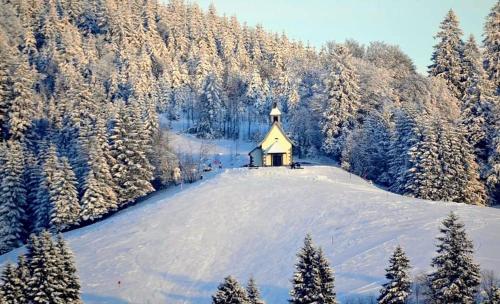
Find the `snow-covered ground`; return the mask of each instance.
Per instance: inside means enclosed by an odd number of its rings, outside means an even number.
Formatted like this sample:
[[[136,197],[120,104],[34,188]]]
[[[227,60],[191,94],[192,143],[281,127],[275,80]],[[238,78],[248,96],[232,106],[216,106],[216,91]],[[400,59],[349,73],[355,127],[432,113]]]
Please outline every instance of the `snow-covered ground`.
[[[430,202],[403,197],[383,191],[361,179],[334,167],[319,166],[296,170],[283,168],[231,169],[182,191],[176,189],[158,193],[142,204],[126,210],[107,220],[65,235],[76,254],[86,303],[209,303],[209,298],[222,278],[232,273],[241,281],[246,281],[251,274],[256,278],[268,303],[286,303],[296,253],[306,233],[311,232],[315,241],[324,248],[336,272],[337,290],[341,293],[375,293],[383,279],[387,259],[396,245],[401,244],[407,251],[416,272],[427,270],[434,251],[435,238],[441,220],[453,209],[465,222],[476,248],[476,259],[484,269],[491,269],[500,272],[500,236],[500,210],[449,203]],[[14,252],[2,259],[14,259]]]
[[[464,221],[476,248],[475,258],[483,268],[500,272],[500,209],[475,207],[460,204],[424,201],[392,194],[338,168],[329,166],[311,166],[299,171],[285,168],[262,168],[256,169],[238,168],[217,170],[198,183],[171,188],[154,194],[144,202],[122,211],[106,220],[87,227],[66,233],[65,237],[74,251],[81,279],[85,303],[210,303],[210,297],[225,276],[233,273],[243,284],[252,274],[261,288],[268,303],[286,303],[297,251],[301,247],[305,233],[312,233],[314,241],[323,247],[335,270],[337,290],[341,295],[374,294],[378,291],[389,256],[397,244],[402,244],[410,257],[414,273],[428,270],[440,222],[453,209]],[[217,141],[213,153],[229,164],[231,160],[233,142]],[[200,144],[198,139],[177,134],[172,136],[172,145],[180,150]],[[0,265],[8,260],[14,261],[19,250],[0,257]],[[246,153],[242,147],[240,160],[243,164]]]

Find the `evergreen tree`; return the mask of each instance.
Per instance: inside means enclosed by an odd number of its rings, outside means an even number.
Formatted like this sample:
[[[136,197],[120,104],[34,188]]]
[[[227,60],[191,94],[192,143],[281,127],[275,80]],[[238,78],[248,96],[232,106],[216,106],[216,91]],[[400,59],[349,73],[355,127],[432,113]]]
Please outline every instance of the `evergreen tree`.
[[[21,60],[18,68],[13,78],[13,97],[9,114],[9,131],[12,137],[16,139],[20,139],[23,138],[27,130],[32,124],[32,119],[34,118],[35,110],[34,104],[35,98],[32,89],[34,82],[32,71],[29,68],[26,60]]]
[[[500,287],[496,286],[494,288],[493,286],[493,291],[492,296],[487,299],[482,303],[484,304],[496,304],[500,303]]]
[[[472,149],[465,138],[464,132],[460,128],[456,127],[449,123],[439,119],[437,126],[438,131],[439,157],[441,164],[441,176],[439,176],[442,199],[450,201],[463,202],[468,204],[485,205],[485,191],[484,187],[479,181],[478,167],[473,154]]]
[[[248,296],[249,302],[249,304],[264,304],[266,303],[262,300],[260,292],[257,286],[253,277],[251,277],[248,282],[246,290]]]
[[[484,46],[484,67],[489,79],[493,84],[496,89],[496,94],[500,96],[500,38],[498,34],[500,26],[500,1],[497,1],[491,10],[487,17],[486,22],[484,28],[484,38],[483,42]]]
[[[429,76],[438,77],[445,79],[451,92],[459,99],[463,96],[464,90],[462,83],[463,76],[462,73],[462,60],[464,43],[461,38],[462,34],[462,31],[459,26],[458,18],[452,10],[450,10],[440,25],[440,30],[436,36],[439,40],[437,45],[434,46],[434,51],[431,58],[432,63],[429,67]]]
[[[383,304],[406,304],[411,291],[411,284],[409,271],[410,267],[409,260],[401,247],[398,245],[389,261],[390,265],[386,270],[386,279],[389,281],[383,285],[378,298],[378,303]]]
[[[325,256],[322,249],[320,247],[317,252],[316,262],[318,266],[318,274],[321,282],[320,289],[321,294],[321,298],[317,303],[330,304],[334,304],[338,303],[336,299],[336,293],[334,289],[334,276],[333,271],[330,266],[328,261]]]
[[[424,121],[422,136],[419,142],[408,150],[407,154],[410,156],[409,162],[410,166],[404,174],[404,182],[402,194],[411,195],[419,198],[431,200],[438,200],[442,199],[442,182],[440,178],[442,174],[441,163],[439,159],[439,149],[436,131],[433,125],[430,125],[428,121]]]
[[[27,207],[26,211],[27,215],[26,218],[27,220],[25,226],[27,231],[34,231],[36,224],[37,196],[40,187],[43,180],[43,174],[41,166],[38,159],[33,152],[27,151],[25,154],[26,158],[24,179],[26,187],[30,191],[27,191]]]
[[[464,74],[465,78],[464,85],[465,91],[462,99],[461,122],[467,132],[467,138],[469,143],[475,150],[478,159],[484,162],[487,156],[488,133],[490,125],[493,123],[492,111],[494,92],[492,92],[492,85],[484,71],[482,65],[480,52],[476,44],[473,36],[471,35],[464,48]]]
[[[233,276],[229,276],[224,279],[224,282],[219,285],[216,293],[212,297],[212,304],[249,304],[250,302],[247,295],[245,290],[238,282]]]
[[[290,303],[297,304],[306,304],[319,303],[322,298],[322,282],[319,273],[319,269],[317,261],[317,251],[312,242],[312,237],[308,234],[304,241],[304,245],[297,255],[298,261],[295,266],[296,271],[292,280],[293,287],[290,293],[291,295]]]
[[[0,253],[4,253],[22,244],[23,239],[25,236],[25,231],[23,225],[25,219],[26,201],[26,191],[23,179],[24,161],[23,152],[20,144],[15,141],[9,141],[7,151],[5,162],[2,167],[2,172],[0,187]]]
[[[216,138],[220,136],[220,120],[224,104],[221,96],[222,92],[215,76],[211,74],[206,80],[201,97],[200,104],[200,113],[196,128],[197,136],[204,138]]]
[[[29,265],[31,277],[28,283],[30,302],[35,304],[58,303],[65,303],[64,294],[66,286],[64,281],[60,280],[61,269],[61,256],[59,251],[53,242],[51,234],[44,230],[39,237],[31,235],[27,247],[27,257],[29,261]]]
[[[136,117],[140,117],[140,113],[134,113],[137,107],[121,105],[118,110],[118,113],[111,132],[111,153],[116,162],[111,169],[113,178],[115,182],[119,202],[123,204],[131,202],[138,198],[147,194],[154,190],[150,182],[153,177],[152,173],[153,169],[149,163],[145,153],[144,130],[142,120]]]
[[[1,292],[3,296],[3,304],[22,304],[27,303],[27,299],[25,297],[25,284],[18,275],[17,271],[15,266],[9,263],[5,267],[2,274],[2,284],[0,288]]]
[[[51,200],[50,190],[55,180],[57,169],[60,166],[56,148],[53,144],[48,149],[43,158],[44,159],[42,168],[43,170],[42,179],[37,190],[34,214],[35,216],[34,231],[39,232],[49,227],[50,223],[51,205]]]
[[[356,174],[368,179],[376,181],[378,183],[388,185],[391,181],[389,175],[390,164],[391,132],[390,120],[383,114],[375,112],[368,115],[362,127],[354,131],[351,135],[343,150],[341,163],[342,167],[350,170]]]
[[[28,283],[31,276],[30,271],[28,266],[28,262],[25,256],[25,255],[22,254],[18,256],[16,269],[17,277],[19,280],[20,289],[22,290],[22,296],[25,300],[29,299],[29,292]]]
[[[54,174],[54,180],[49,186],[50,201],[51,207],[50,222],[50,226],[57,231],[62,231],[78,223],[80,208],[76,186],[76,178],[67,158],[62,157],[59,165]]]
[[[409,153],[410,149],[416,150],[414,147],[421,141],[422,131],[417,120],[417,114],[415,110],[406,108],[402,108],[404,109],[396,111],[394,115],[395,124],[394,133],[391,142],[389,156],[389,174],[393,182],[390,188],[393,191],[397,193],[404,193],[405,189],[407,174],[412,165],[411,154]]]
[[[437,249],[437,256],[433,258],[431,265],[435,270],[429,277],[431,303],[441,304],[450,303],[474,303],[474,299],[477,292],[480,281],[479,266],[473,262],[473,245],[467,236],[463,225],[454,213],[450,213],[450,215],[443,221],[443,225],[440,229],[441,235],[437,238],[438,242]]]
[[[359,106],[360,95],[359,90],[359,78],[350,62],[351,57],[346,47],[339,46],[335,51],[335,59],[333,68],[326,82],[326,92],[327,98],[324,112],[322,114],[321,128],[324,137],[322,147],[325,152],[339,158],[346,137],[348,132],[354,128],[357,113]]]
[[[94,220],[103,216],[111,210],[117,210],[117,197],[111,182],[112,180],[111,172],[102,150],[97,142],[94,141],[89,150],[89,164],[90,170],[88,173],[84,186],[84,193],[81,200],[82,206],[81,216],[83,220]]]
[[[80,284],[74,260],[73,254],[60,234],[57,237],[55,246],[58,248],[60,255],[61,260],[60,263],[60,279],[64,284],[65,286],[62,297],[65,301],[65,303],[72,304],[79,304],[83,303],[80,298]]]
[[[488,187],[490,195],[490,199],[492,203],[500,203],[500,121],[497,120],[493,128],[490,151],[487,163],[485,177],[486,175],[486,183]],[[496,113],[493,114],[497,117],[500,115],[500,104],[496,108]]]

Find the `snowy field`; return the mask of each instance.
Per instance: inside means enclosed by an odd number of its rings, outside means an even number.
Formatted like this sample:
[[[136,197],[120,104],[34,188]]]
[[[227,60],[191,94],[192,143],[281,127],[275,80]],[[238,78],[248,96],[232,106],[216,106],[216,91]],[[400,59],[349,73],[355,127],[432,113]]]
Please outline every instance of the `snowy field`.
[[[398,243],[405,247],[414,268],[414,273],[429,270],[428,266],[434,251],[434,244],[440,222],[451,210],[455,210],[465,222],[476,248],[476,259],[483,268],[500,272],[500,245],[498,232],[500,228],[500,210],[449,203],[431,202],[408,198],[386,192],[353,175],[334,167],[320,166],[296,170],[282,168],[230,169],[180,191],[178,187],[155,194],[145,202],[123,211],[107,220],[69,233],[65,235],[76,254],[76,259],[82,282],[85,303],[210,303],[210,296],[224,277],[232,273],[243,283],[252,275],[256,278],[268,303],[286,303],[296,252],[301,245],[305,234],[311,232],[315,241],[324,248],[335,269],[337,290],[342,295],[376,293],[382,280],[388,257]],[[2,261],[15,259],[14,252],[3,257]]]

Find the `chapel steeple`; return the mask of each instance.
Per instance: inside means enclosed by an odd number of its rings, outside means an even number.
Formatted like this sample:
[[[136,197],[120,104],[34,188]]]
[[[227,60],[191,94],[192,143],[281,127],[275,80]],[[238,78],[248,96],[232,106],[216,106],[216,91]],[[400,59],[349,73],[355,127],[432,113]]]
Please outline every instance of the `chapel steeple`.
[[[271,124],[278,123],[282,122],[281,121],[281,111],[278,109],[277,104],[275,101],[273,104],[273,107],[270,113],[270,116]]]

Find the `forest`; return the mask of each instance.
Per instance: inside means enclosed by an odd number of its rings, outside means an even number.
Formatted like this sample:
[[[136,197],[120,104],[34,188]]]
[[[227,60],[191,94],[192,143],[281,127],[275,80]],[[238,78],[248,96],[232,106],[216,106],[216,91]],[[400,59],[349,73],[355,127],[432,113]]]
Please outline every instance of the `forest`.
[[[126,206],[154,191],[174,183],[173,170],[180,165],[177,156],[169,149],[167,132],[160,125],[160,117],[187,121],[186,131],[202,138],[257,139],[262,136],[252,126],[265,122],[272,104],[277,103],[284,114],[283,124],[294,142],[294,153],[301,158],[324,156],[332,158],[343,168],[394,192],[425,199],[487,206],[500,203],[500,36],[500,2],[496,3],[484,20],[484,37],[463,37],[458,18],[451,9],[436,30],[436,42],[427,75],[418,74],[411,59],[396,46],[376,41],[364,46],[354,40],[328,43],[320,49],[290,39],[283,33],[270,33],[261,26],[250,27],[233,16],[220,16],[213,5],[205,12],[197,5],[178,0],[163,3],[152,0],[45,0],[0,0],[0,213],[0,254],[26,242],[29,235],[47,229],[60,232],[93,222]]]

